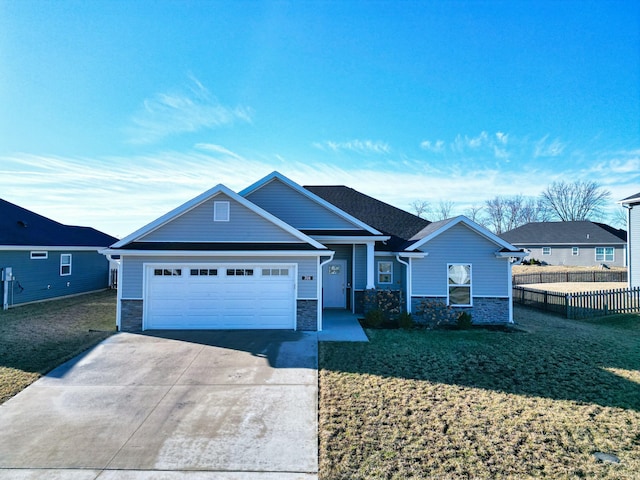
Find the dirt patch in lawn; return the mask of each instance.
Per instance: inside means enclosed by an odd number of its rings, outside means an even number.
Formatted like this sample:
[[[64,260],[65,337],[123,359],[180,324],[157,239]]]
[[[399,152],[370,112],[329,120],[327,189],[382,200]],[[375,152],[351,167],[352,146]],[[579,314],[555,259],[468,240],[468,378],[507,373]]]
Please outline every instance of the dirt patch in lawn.
[[[486,331],[366,330],[371,340],[368,344],[322,342],[320,346],[320,479],[423,478],[636,478],[640,467],[640,330],[640,315],[624,315],[586,321],[572,321],[516,306],[515,319],[525,332],[517,335]],[[593,455],[598,452],[617,457],[621,463],[603,462]]]
[[[620,289],[624,289],[628,287],[627,282],[566,282],[562,283],[544,283],[519,285],[528,289],[562,293],[568,293],[591,292],[605,290]]]
[[[115,332],[116,298],[115,290],[101,292],[17,307],[4,311],[0,311],[0,403],[2,403],[57,366],[99,342]]]

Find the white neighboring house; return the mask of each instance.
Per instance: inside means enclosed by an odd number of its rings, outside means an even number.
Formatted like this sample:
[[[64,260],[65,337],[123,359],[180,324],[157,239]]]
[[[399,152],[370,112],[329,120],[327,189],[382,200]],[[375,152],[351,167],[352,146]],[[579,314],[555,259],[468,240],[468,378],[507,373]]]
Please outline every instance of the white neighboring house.
[[[627,239],[628,259],[628,275],[629,287],[640,287],[640,192],[619,201],[622,206],[627,209],[627,229],[628,235]]]

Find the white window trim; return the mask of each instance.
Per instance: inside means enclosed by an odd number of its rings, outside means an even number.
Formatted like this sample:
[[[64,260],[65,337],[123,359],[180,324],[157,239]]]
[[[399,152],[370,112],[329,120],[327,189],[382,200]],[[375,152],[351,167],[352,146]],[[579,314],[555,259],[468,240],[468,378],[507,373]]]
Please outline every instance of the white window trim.
[[[454,307],[473,307],[473,269],[471,263],[448,263],[447,267],[445,279],[447,288],[447,305]],[[449,284],[449,268],[452,266],[456,266],[458,265],[463,265],[469,267],[469,284]],[[469,287],[469,304],[452,304],[450,300],[450,287]]]
[[[385,285],[393,284],[393,262],[389,261],[378,261],[377,264],[377,276],[378,284]],[[389,264],[390,266],[390,271],[388,272],[382,272],[380,269],[381,264]],[[380,276],[382,275],[388,275],[390,276],[390,280],[388,282],[384,282],[380,281]]]
[[[230,201],[214,201],[214,222],[230,222]]]
[[[67,276],[71,275],[72,271],[72,254],[61,254],[60,257],[60,276]],[[70,267],[69,268],[69,272],[67,273],[63,273],[63,267],[65,267],[66,266]],[[63,262],[63,258],[66,258],[64,257],[68,257],[68,263]]]
[[[43,259],[48,259],[48,251],[31,251],[30,254],[30,259],[40,260]]]
[[[615,260],[615,248],[613,247],[596,247],[595,250],[595,260],[601,262],[614,262]],[[607,250],[611,250],[611,259],[607,261]],[[602,258],[598,259],[598,250],[601,249],[602,251]]]
[[[542,247],[542,255],[550,255],[552,254],[552,250],[551,247]],[[545,253],[545,251],[548,251],[548,253]]]
[[[579,256],[579,247],[572,247],[572,256]]]

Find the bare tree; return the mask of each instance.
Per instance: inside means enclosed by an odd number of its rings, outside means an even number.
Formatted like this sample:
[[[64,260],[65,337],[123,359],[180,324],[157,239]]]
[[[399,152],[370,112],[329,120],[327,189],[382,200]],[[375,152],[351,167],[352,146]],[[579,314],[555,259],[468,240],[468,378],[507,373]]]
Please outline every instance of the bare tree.
[[[627,210],[619,205],[613,212],[610,217],[611,226],[621,229],[627,229]]]
[[[484,221],[482,217],[483,207],[474,204],[465,210],[464,214],[471,220],[482,225]]]
[[[447,219],[451,217],[453,208],[455,203],[451,201],[440,200],[438,204],[438,208],[435,212],[435,219],[438,221]]]
[[[492,199],[485,202],[486,222],[486,226],[497,234],[500,234],[518,227],[527,223],[547,220],[548,216],[541,202],[537,201],[533,198],[518,195],[510,197],[502,196],[497,196]]]
[[[596,181],[576,181],[571,183],[561,182],[555,182],[542,192],[541,199],[544,206],[549,209],[552,215],[563,221],[578,221],[601,218],[603,215],[603,209],[610,195],[609,191],[603,189]]]
[[[424,200],[414,200],[410,205],[411,209],[414,211],[417,216],[421,218],[425,218],[430,213],[431,209],[429,202]]]

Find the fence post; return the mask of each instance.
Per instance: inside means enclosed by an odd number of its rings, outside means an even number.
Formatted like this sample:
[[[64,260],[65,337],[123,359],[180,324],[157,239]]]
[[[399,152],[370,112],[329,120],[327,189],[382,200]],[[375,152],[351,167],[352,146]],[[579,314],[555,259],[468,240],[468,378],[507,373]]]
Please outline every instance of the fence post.
[[[565,303],[566,317],[569,319],[571,319],[572,315],[571,308],[571,294],[566,294],[565,297]]]

